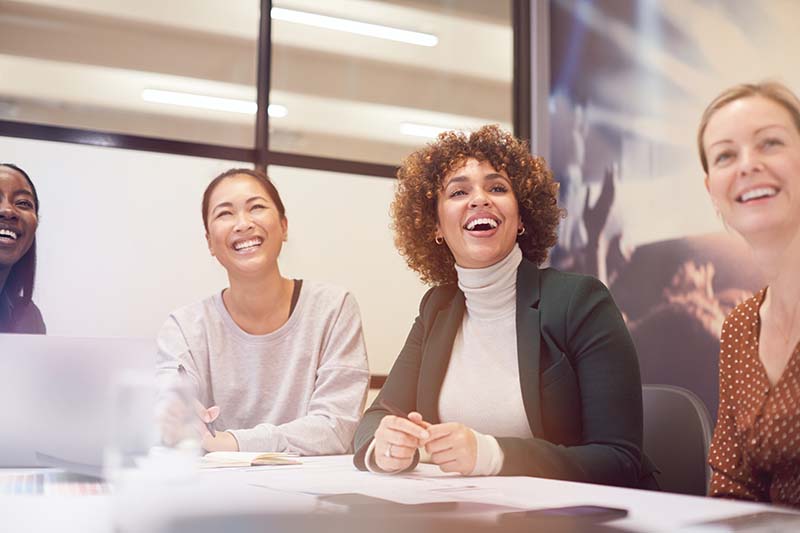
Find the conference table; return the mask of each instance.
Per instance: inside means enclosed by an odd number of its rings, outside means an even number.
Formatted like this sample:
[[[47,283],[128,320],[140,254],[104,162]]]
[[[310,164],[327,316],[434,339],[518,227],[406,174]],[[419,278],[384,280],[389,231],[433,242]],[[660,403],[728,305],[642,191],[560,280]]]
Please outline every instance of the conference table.
[[[415,504],[432,504],[435,513],[497,528],[501,515],[512,511],[581,505],[594,505],[627,509],[628,516],[606,523],[616,530],[640,532],[693,531],[724,531],[697,525],[701,523],[776,509],[768,505],[528,477],[466,477],[442,473],[434,465],[420,464],[413,472],[397,475],[384,475],[357,471],[352,464],[352,456],[304,457],[300,465],[269,466],[185,471],[180,473],[144,472],[96,494],[77,494],[62,490],[43,490],[41,494],[0,495],[0,531],[39,531],[101,533],[136,531],[199,531],[204,523],[208,530],[231,530],[225,525],[235,523],[237,517],[260,517],[260,524],[268,524],[268,516],[279,515],[323,517],[340,517],[360,508],[347,503],[373,498],[404,504],[401,508],[416,508]],[[18,470],[0,469],[0,478],[18,474]],[[379,516],[385,525],[392,522],[391,516]],[[262,530],[276,531],[280,528],[266,527]],[[581,531],[589,529],[578,527],[570,530]]]

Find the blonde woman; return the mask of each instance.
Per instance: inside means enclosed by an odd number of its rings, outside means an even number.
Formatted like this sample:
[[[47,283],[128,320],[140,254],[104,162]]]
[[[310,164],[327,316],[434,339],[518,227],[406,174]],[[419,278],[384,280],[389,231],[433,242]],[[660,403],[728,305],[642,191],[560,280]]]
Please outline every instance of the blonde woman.
[[[710,104],[703,115],[698,134],[698,144],[707,189],[714,205],[727,228],[744,238],[767,281],[767,286],[737,307],[726,319],[721,333],[719,414],[709,455],[712,473],[710,495],[800,506],[800,328],[800,101],[785,87],[777,83],[736,85],[723,92]]]

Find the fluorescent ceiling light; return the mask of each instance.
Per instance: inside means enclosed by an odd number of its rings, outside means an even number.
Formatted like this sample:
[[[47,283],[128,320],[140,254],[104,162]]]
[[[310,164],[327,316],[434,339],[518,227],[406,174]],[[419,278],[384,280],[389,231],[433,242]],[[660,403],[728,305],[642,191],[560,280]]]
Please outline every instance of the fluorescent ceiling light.
[[[286,106],[279,104],[268,104],[268,113],[269,117],[274,118],[282,118],[288,116],[288,110]]]
[[[361,35],[429,47],[438,45],[438,39],[435,35],[362,22],[341,18],[282,8],[274,7],[270,10],[272,19],[346,32]]]
[[[149,102],[160,103],[187,107],[191,107],[247,114],[255,114],[257,110],[257,106],[255,102],[248,100],[228,98],[200,95],[189,93],[155,89],[145,89],[142,93],[142,99]]]
[[[400,132],[406,135],[430,138],[436,138],[441,133],[447,131],[458,131],[468,133],[464,131],[451,128],[420,124],[404,122],[400,125]]]
[[[144,89],[141,96],[143,100],[149,102],[222,111],[254,115],[257,111],[257,104],[250,100],[209,96],[190,93],[156,89]],[[280,118],[287,116],[288,111],[285,106],[278,104],[270,104],[268,108],[269,117]]]

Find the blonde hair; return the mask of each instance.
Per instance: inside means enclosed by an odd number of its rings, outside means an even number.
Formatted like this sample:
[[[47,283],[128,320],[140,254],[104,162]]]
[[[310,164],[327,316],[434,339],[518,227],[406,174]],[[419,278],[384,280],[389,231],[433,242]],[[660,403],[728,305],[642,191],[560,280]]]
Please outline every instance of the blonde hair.
[[[800,133],[800,101],[792,91],[781,83],[773,81],[768,81],[754,84],[739,84],[725,90],[714,99],[705,110],[701,118],[697,136],[697,143],[701,162],[704,172],[708,173],[708,162],[703,143],[703,137],[711,117],[721,108],[735,101],[746,98],[758,96],[768,99],[785,108],[792,118],[796,128]]]

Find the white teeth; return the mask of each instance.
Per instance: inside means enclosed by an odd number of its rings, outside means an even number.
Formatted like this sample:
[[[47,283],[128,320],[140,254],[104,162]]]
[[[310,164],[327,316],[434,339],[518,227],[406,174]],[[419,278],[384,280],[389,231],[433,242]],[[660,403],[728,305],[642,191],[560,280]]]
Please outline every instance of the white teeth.
[[[11,230],[5,229],[0,229],[0,236],[10,237],[11,239],[16,240],[17,238],[17,234]]]
[[[488,225],[493,229],[497,227],[498,223],[494,219],[488,218],[479,218],[471,221],[467,224],[466,229],[471,231],[478,225],[484,224]]]
[[[764,197],[771,197],[777,195],[777,190],[772,187],[763,187],[759,188],[753,189],[744,193],[740,197],[740,202],[746,202],[753,199]]]
[[[235,250],[239,251],[245,248],[256,246],[262,243],[261,239],[256,238],[252,239],[235,243],[234,246]]]

